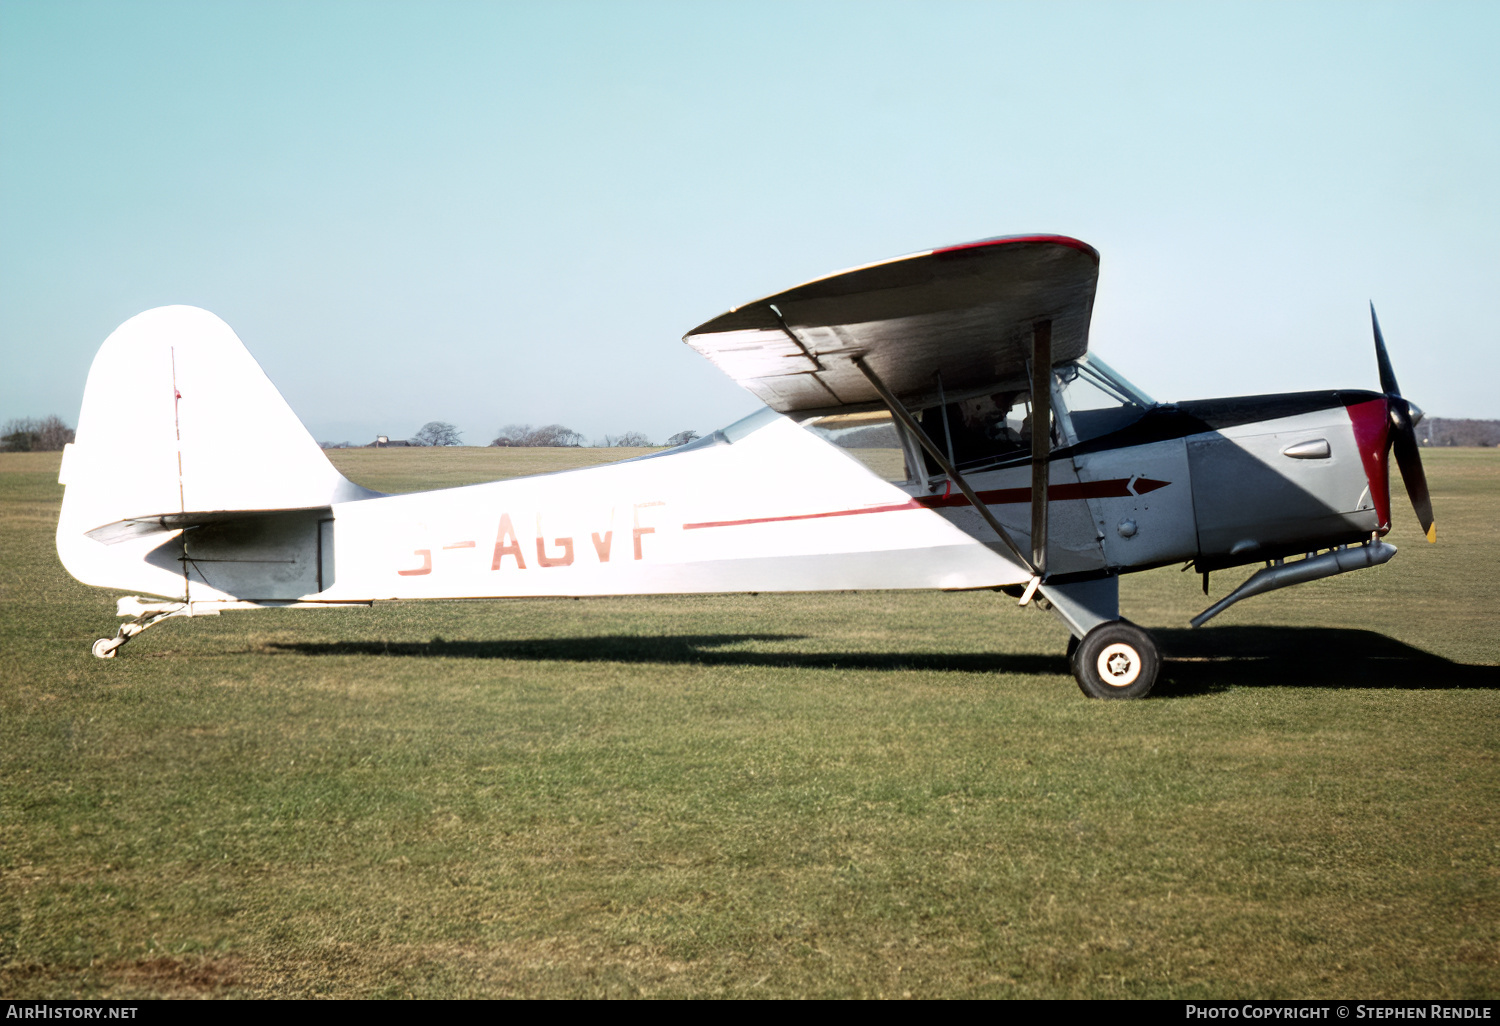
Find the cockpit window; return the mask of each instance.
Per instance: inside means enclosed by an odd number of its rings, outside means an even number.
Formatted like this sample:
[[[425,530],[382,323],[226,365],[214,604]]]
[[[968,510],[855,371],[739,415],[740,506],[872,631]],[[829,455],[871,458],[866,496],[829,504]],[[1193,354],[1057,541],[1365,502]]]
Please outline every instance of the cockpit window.
[[[947,450],[951,463],[962,469],[988,459],[1030,449],[1029,393],[1016,391],[1006,391],[977,397],[922,411],[921,420],[923,429],[936,445]],[[939,473],[936,463],[928,456],[929,473]]]
[[[1085,441],[1122,429],[1144,415],[1153,404],[1152,400],[1095,356],[1087,355],[1079,359],[1055,368],[1056,394],[1069,444]]]
[[[890,411],[880,410],[818,417],[805,422],[803,426],[818,436],[842,448],[884,480],[903,483],[910,477],[900,435]]]
[[[1032,454],[1032,397],[1025,379],[992,385],[992,390],[915,413],[923,432],[958,470],[965,473],[1025,463]],[[1053,450],[1116,431],[1142,417],[1155,403],[1096,356],[1087,356],[1055,367],[1049,429]],[[889,411],[877,410],[813,417],[802,421],[803,427],[845,450],[887,481],[925,484],[943,472],[937,463],[906,430],[899,428]]]
[[[979,469],[1029,457],[1031,446],[1031,397],[1028,389],[1007,388],[923,411],[919,419],[923,429],[937,446],[945,450],[954,466],[961,471]],[[942,473],[936,462],[928,454],[926,461],[929,474]],[[1061,444],[1053,421],[1053,445]]]

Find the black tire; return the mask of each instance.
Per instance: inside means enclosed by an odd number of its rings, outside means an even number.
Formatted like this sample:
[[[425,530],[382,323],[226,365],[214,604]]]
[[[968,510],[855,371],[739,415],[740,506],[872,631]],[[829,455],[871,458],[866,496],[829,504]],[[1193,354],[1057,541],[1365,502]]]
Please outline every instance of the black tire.
[[[1078,646],[1072,657],[1074,675],[1083,693],[1089,697],[1111,699],[1134,699],[1146,696],[1154,684],[1160,665],[1159,650],[1148,632],[1127,621],[1120,620],[1101,624],[1089,631]]]
[[[1071,667],[1081,640],[1070,635],[1067,643],[1066,652],[1066,657]]]

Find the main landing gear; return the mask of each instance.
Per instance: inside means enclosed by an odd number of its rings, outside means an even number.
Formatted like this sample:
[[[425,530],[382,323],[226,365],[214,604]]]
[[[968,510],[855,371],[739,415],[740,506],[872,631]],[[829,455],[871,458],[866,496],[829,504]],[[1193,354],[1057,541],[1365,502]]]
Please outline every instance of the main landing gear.
[[[1044,606],[1066,625],[1071,635],[1067,650],[1070,666],[1081,690],[1088,697],[1118,699],[1141,698],[1148,694],[1154,685],[1161,661],[1158,647],[1148,632],[1119,616],[1118,577],[1108,577],[1060,583],[1042,583],[1036,589]]]
[[[1149,633],[1128,621],[1118,620],[1095,625],[1082,639],[1070,638],[1068,654],[1073,673],[1083,694],[1093,698],[1121,699],[1142,698],[1151,691],[1160,666],[1159,650]]]

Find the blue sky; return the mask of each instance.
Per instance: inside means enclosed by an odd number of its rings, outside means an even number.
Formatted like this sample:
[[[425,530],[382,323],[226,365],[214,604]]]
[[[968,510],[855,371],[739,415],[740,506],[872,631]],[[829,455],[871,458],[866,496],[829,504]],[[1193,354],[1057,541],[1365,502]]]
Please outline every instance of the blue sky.
[[[150,306],[191,302],[227,319],[319,439],[361,441],[445,419],[482,444],[503,424],[561,422],[583,433],[709,431],[758,404],[678,340],[686,330],[730,307],[845,266],[990,235],[1043,231],[1077,235],[1103,254],[1092,346],[1158,399],[1377,384],[1365,303],[1375,300],[1405,394],[1436,416],[1500,418],[1500,256],[1500,79],[1494,59],[1500,4],[513,3],[0,2],[0,419],[56,413],[74,423],[91,355],[115,325]]]

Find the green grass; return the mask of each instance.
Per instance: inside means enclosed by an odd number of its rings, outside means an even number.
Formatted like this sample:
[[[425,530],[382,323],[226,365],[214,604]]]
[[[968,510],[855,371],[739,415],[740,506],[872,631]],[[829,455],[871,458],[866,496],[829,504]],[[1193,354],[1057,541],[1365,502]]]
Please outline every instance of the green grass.
[[[1170,654],[1152,700],[1116,704],[1082,699],[1061,658],[1066,636],[1050,617],[990,593],[890,593],[394,604],[368,610],[255,612],[170,622],[143,635],[109,663],[89,657],[88,643],[113,629],[113,596],[71,582],[54,557],[56,455],[0,455],[0,995],[11,997],[279,996],[1492,997],[1500,990],[1500,641],[1499,452],[1429,452],[1440,544],[1427,546],[1400,505],[1391,564],[1246,601],[1196,633],[1184,621],[1207,604],[1194,577],[1168,569],[1126,579],[1125,613],[1156,630]],[[335,452],[350,476],[382,491],[482,480],[618,457],[582,449]],[[1245,575],[1215,575],[1215,599]]]

